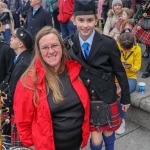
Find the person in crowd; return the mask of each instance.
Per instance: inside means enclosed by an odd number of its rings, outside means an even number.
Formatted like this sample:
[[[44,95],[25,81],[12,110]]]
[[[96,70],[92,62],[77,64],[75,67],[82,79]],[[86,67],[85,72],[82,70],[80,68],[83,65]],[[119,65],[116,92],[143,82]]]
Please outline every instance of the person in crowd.
[[[31,64],[27,70],[22,76],[20,80],[17,85],[15,93],[14,102],[14,114],[15,120],[21,141],[26,147],[34,148],[37,150],[77,150],[86,146],[87,144],[90,132],[89,119],[90,110],[89,103],[89,96],[85,86],[79,77],[79,73],[81,68],[81,65],[75,61],[70,60],[59,33],[56,29],[49,26],[46,26],[39,31],[36,36],[35,45],[35,56]],[[25,106],[26,110],[22,111]]]
[[[52,19],[51,15],[48,11],[44,10],[42,6],[41,7],[42,0],[30,0],[30,6],[32,6],[29,10],[27,14],[25,29],[26,27],[26,31],[27,30],[35,37],[36,34],[42,27],[50,25],[48,26],[52,26]]]
[[[121,32],[126,29],[130,29],[132,32],[133,26],[134,28],[134,23],[133,19],[128,19],[122,23],[122,25]]]
[[[11,73],[14,65],[13,66],[13,61],[15,57],[15,53],[13,49],[11,49],[9,45],[1,41],[0,42],[0,66],[1,70],[0,77],[0,89],[1,91],[2,87],[3,82],[2,84],[3,81],[8,82],[6,81],[8,77],[8,75],[9,77]]]
[[[58,4],[59,8],[58,21],[60,22],[61,34],[62,32],[62,37],[64,40],[67,36],[75,34],[76,30],[76,27],[73,25],[72,20],[73,10],[74,4],[74,0],[59,0],[59,6]]]
[[[98,10],[98,14],[100,18],[101,16],[105,21],[107,18],[107,12],[108,14],[109,9],[112,9],[112,5],[110,4],[112,4],[112,0],[99,0]],[[130,9],[135,13],[136,12],[135,8],[135,4],[136,4],[135,0],[121,0],[123,4],[123,7],[126,7]]]
[[[109,10],[107,19],[104,27],[103,34],[108,35],[114,38],[114,39],[118,39],[117,38],[120,33],[119,29],[117,28],[116,27],[116,23],[118,20],[122,15],[122,10],[123,12],[122,6],[123,8],[122,1],[120,0],[113,0],[112,3],[112,9]]]
[[[0,28],[0,32],[4,33],[3,34],[4,40],[7,44],[11,44],[10,43],[11,32],[12,34],[14,30],[14,22],[13,17],[11,13],[7,8],[7,5],[5,3],[1,2],[0,3],[0,26],[1,24]]]
[[[51,14],[53,18],[54,24],[54,28],[58,30],[60,32],[61,32],[60,25],[60,24],[57,17],[59,13],[59,9],[57,6],[54,10],[53,4],[54,5],[56,1],[58,4],[58,0],[46,0],[46,5],[47,3],[46,7],[47,5],[46,9],[51,12]]]
[[[14,28],[19,28],[20,26],[20,12],[22,5],[22,1],[20,0],[9,0],[7,4],[8,8],[11,12],[13,16],[14,22]]]
[[[131,19],[129,20],[131,20],[133,12],[132,14],[132,11],[128,8],[124,7],[123,10],[122,15],[118,20],[118,27],[117,25],[117,21],[116,23],[116,27],[121,31],[119,32],[123,31],[123,27],[125,27],[127,20]],[[119,23],[120,23],[120,24],[119,25]]]
[[[129,90],[130,94],[134,92],[137,86],[137,75],[136,75],[139,70],[140,70],[141,66],[142,59],[142,55],[140,46],[136,43],[134,35],[132,34],[130,29],[126,29],[122,31],[118,39],[118,46],[121,52],[121,60],[126,72],[128,80],[129,86]],[[123,120],[123,121],[119,129],[114,132],[117,134],[121,134],[125,132],[125,119],[124,121],[125,113],[122,111],[121,106],[119,103],[120,110],[119,111]]]
[[[33,39],[31,34],[27,31],[23,29],[19,28],[17,29],[16,29],[12,35],[10,45],[11,48],[15,50],[16,56],[14,60],[14,67],[8,80],[8,85],[7,83],[5,87],[4,85],[2,91],[3,95],[1,98],[1,102],[2,102],[4,106],[9,108],[9,112],[11,115],[11,140],[12,146],[18,146],[22,145],[19,141],[18,134],[15,132],[17,132],[16,127],[14,123],[13,111],[12,106],[13,108],[14,94],[16,87],[16,85],[18,81],[21,76],[25,71],[29,65],[31,61],[32,57],[31,55],[33,48]]]
[[[120,52],[114,39],[113,39],[102,34],[100,34],[96,31],[94,29],[98,21],[96,8],[93,0],[87,0],[86,5],[84,0],[74,0],[74,17],[73,21],[77,28],[78,34],[71,36],[68,40],[72,47],[68,51],[72,58],[76,60],[82,64],[82,68],[80,74],[81,79],[86,86],[90,96],[91,109],[91,135],[90,146],[91,150],[102,150],[103,141],[104,139],[106,150],[114,150],[115,135],[114,131],[118,129],[121,123],[121,119],[119,115],[116,90],[115,80],[114,76],[116,76],[121,86],[122,92],[121,102],[123,111],[127,111],[130,103],[130,97],[128,83],[126,74],[123,66],[120,59]],[[101,104],[103,108],[106,104],[109,107],[106,110],[110,112],[111,118],[108,122],[102,123],[102,119],[107,120],[109,116],[105,115],[101,116],[102,114],[101,112],[97,112],[98,116],[94,114],[93,109],[100,108]],[[115,118],[115,121],[112,119]]]
[[[100,20],[102,17],[102,7],[105,1],[106,0],[99,0],[98,3],[98,16]]]
[[[148,56],[148,63],[146,68],[142,75],[142,78],[146,78],[150,77],[150,54],[149,56],[150,52],[150,29],[144,29],[141,24],[142,24],[143,19],[142,17],[138,17],[138,16],[142,16],[146,15],[147,17],[147,19],[150,15],[150,2],[148,1],[139,9],[141,9],[139,15],[137,12],[137,17],[134,17],[140,19],[136,21],[138,22],[137,23],[132,30],[132,34],[135,35],[136,39],[141,42],[141,43],[146,45],[146,52]],[[146,23],[146,25],[149,25],[149,23]]]
[[[24,26],[26,19],[26,17],[30,7],[30,1],[28,0],[22,0],[22,6],[20,12],[20,18],[21,26]]]

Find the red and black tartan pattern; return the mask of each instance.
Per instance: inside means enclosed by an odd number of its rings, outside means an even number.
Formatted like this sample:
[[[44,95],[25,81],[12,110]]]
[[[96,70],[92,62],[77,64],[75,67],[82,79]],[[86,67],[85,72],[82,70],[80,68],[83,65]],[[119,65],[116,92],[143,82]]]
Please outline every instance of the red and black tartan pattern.
[[[12,114],[11,119],[11,142],[12,146],[23,147],[24,146],[21,142],[19,136],[16,125],[14,122],[14,117]]]
[[[140,22],[141,24],[142,19],[140,20],[139,21],[134,27],[132,30],[132,34],[134,34],[137,39],[142,43],[148,46],[150,46],[150,30],[145,30],[141,28],[138,30],[137,27],[138,29]]]
[[[118,102],[114,102],[116,103],[110,104],[111,119],[110,124],[111,125],[108,124],[101,126],[98,128],[95,127],[95,125],[91,125],[90,128],[91,132],[98,131],[99,132],[108,130],[106,131],[116,131],[120,126],[122,122],[122,119],[120,117],[118,105]]]

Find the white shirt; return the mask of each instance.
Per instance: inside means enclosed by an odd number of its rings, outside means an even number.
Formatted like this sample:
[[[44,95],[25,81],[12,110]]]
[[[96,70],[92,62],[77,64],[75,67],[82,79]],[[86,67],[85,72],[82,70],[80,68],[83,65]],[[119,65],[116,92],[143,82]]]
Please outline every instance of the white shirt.
[[[82,47],[82,46],[86,41],[89,45],[89,47],[88,47],[90,52],[92,44],[94,38],[95,32],[95,30],[93,30],[93,31],[89,38],[85,41],[82,41],[84,40],[80,37],[80,33],[79,35],[80,47],[81,45],[82,52],[85,58],[85,56],[84,51]]]

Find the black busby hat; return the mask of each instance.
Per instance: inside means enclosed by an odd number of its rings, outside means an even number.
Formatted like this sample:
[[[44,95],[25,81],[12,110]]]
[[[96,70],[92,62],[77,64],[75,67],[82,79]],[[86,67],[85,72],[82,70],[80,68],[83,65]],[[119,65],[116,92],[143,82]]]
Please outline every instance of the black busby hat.
[[[21,40],[26,48],[28,49],[26,50],[32,50],[33,48],[33,36],[30,34],[32,33],[30,33],[26,30],[22,28],[18,28],[16,31],[16,34],[17,38]]]
[[[97,7],[96,0],[74,0],[74,14],[75,16],[80,15],[87,15],[96,14],[97,13],[97,9],[96,11]]]

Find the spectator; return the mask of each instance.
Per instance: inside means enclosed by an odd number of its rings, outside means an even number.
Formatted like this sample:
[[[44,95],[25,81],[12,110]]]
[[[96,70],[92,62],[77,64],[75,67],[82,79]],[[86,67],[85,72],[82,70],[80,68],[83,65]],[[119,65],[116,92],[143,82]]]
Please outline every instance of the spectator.
[[[1,2],[0,3],[0,21],[1,25],[0,28],[0,32],[4,33],[3,34],[4,40],[7,44],[10,44],[10,38],[12,32],[13,34],[14,28],[14,22],[13,17],[11,13],[7,8],[7,5],[5,3]]]
[[[133,26],[134,28],[134,24],[133,19],[128,19],[122,23],[121,32],[125,29],[130,29],[132,32]]]
[[[118,44],[119,48],[121,52],[121,60],[126,72],[128,78],[129,88],[129,92],[132,93],[134,92],[137,86],[137,77],[136,75],[138,71],[139,71],[141,67],[142,57],[141,49],[137,43],[135,45],[135,40],[134,35],[130,33],[131,31],[130,29],[126,29],[122,31],[119,37]],[[115,131],[116,134],[121,134],[125,132],[125,119],[124,121],[125,113],[122,111],[121,106],[122,105],[119,105],[120,109],[119,111],[122,119],[123,119],[123,122],[118,130]]]
[[[121,0],[113,0],[112,5],[112,9],[109,10],[107,19],[104,27],[103,34],[113,37],[114,39],[118,39],[117,38],[120,33],[120,31],[116,28],[115,24],[116,26],[116,20],[117,22],[118,18],[122,16],[122,5],[123,7],[122,2]]]
[[[127,21],[128,20],[130,19],[131,21],[131,17],[133,17],[132,13],[133,14],[131,10],[128,8],[124,7],[122,12],[122,16],[118,19],[118,25],[116,21],[116,26],[119,30],[120,32],[124,29],[122,28],[126,26],[125,25]]]
[[[42,0],[30,0],[30,6],[32,6],[29,10],[27,14],[26,27],[27,30],[35,37],[36,34],[42,27],[47,26],[52,26],[52,18],[50,13],[43,9],[42,5],[41,7]]]
[[[77,150],[86,146],[88,141],[89,135],[89,98],[88,93],[85,87],[82,82],[79,78],[79,74],[81,67],[78,63],[69,59],[67,52],[63,44],[62,39],[58,31],[51,27],[43,27],[37,34],[35,44],[35,56],[32,63],[28,69],[23,75],[17,85],[15,93],[14,112],[15,116],[15,120],[21,141],[26,146],[38,150]],[[25,111],[21,111],[24,106],[26,109]]]
[[[9,0],[7,6],[8,4],[8,8],[11,12],[13,16],[14,22],[14,28],[19,28],[20,26],[20,12],[22,5],[22,4],[21,0]]]
[[[61,32],[60,25],[60,24],[57,17],[59,13],[59,8],[54,10],[53,9],[52,5],[56,2],[58,2],[58,0],[46,0],[47,2],[47,10],[51,12],[53,18],[54,24],[54,28],[58,30],[60,32]]]
[[[22,0],[22,7],[20,13],[20,18],[21,26],[24,26],[26,19],[26,17],[30,7],[30,1],[28,0]]]
[[[73,25],[72,20],[73,10],[74,4],[74,0],[59,0],[59,10],[58,21],[60,22],[60,26],[62,35],[63,40],[64,39],[68,36],[70,35],[74,35],[76,31],[76,27]]]
[[[31,34],[25,30],[20,28],[14,31],[11,38],[10,47],[15,50],[15,52],[17,55],[14,60],[14,67],[9,78],[9,81],[7,86],[3,87],[2,91],[3,93],[3,97],[1,97],[1,102],[2,102],[4,106],[8,107],[11,115],[11,125],[12,123],[11,130],[11,138],[12,146],[18,146],[22,145],[19,141],[19,140],[18,136],[16,132],[17,132],[14,122],[13,112],[12,107],[13,107],[14,93],[16,86],[17,83],[19,79],[23,73],[27,68],[29,65],[31,61],[31,53],[33,44],[33,40]]]
[[[137,24],[136,24],[132,30],[132,32],[135,36],[137,39],[137,40],[146,45],[146,50],[148,53],[149,55],[150,53],[150,29],[146,29],[142,28],[141,23],[142,25],[142,21],[143,19],[139,17],[135,17],[139,19]],[[140,8],[143,10],[140,10],[140,15],[143,16],[144,16],[145,13],[147,18],[150,16],[150,3],[148,0],[147,3],[146,3]],[[150,77],[150,54],[148,57],[148,63],[146,68],[143,74],[142,73],[142,78],[146,78]],[[150,23],[146,24],[149,25],[149,24]]]

